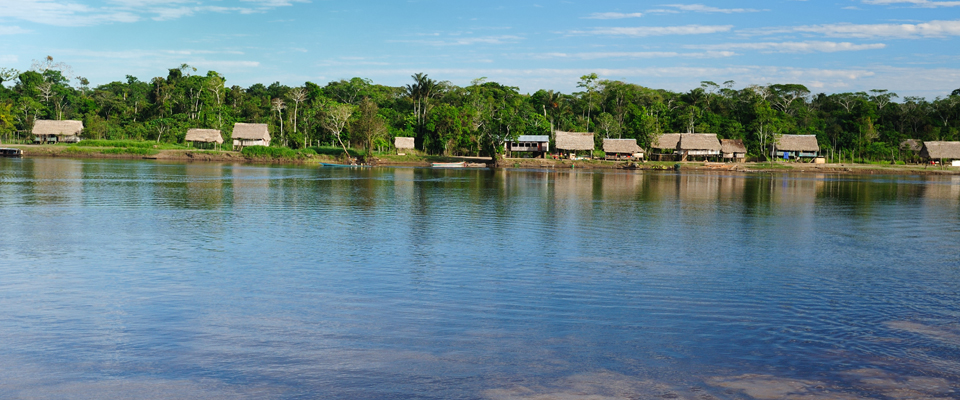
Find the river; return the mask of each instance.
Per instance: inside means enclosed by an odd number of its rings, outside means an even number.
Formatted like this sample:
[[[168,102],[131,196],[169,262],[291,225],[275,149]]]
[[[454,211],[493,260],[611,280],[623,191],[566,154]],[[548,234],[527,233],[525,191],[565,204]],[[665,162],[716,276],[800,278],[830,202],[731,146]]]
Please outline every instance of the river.
[[[362,169],[29,158],[0,161],[0,398],[557,399],[759,399],[960,398],[960,176],[879,176],[743,173],[498,170]]]

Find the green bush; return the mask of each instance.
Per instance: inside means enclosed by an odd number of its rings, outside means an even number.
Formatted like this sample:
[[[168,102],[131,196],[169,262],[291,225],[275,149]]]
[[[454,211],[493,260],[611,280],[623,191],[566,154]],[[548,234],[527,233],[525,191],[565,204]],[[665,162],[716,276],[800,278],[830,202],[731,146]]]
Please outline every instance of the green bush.
[[[240,152],[247,157],[270,158],[306,158],[314,156],[318,153],[312,149],[308,149],[294,150],[284,147],[249,146],[251,147],[246,147]]]
[[[337,157],[343,154],[343,148],[334,146],[319,146],[317,147],[311,147],[307,149],[315,152],[314,154],[326,155],[328,156]],[[348,152],[351,157],[360,157],[364,152],[353,149],[348,149]]]

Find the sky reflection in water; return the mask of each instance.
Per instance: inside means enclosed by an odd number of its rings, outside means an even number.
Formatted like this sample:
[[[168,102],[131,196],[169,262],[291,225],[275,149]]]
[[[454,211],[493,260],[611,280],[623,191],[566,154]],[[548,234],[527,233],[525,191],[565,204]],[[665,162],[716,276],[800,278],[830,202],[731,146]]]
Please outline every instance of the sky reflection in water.
[[[0,396],[95,398],[488,398],[492,399],[607,398],[956,398],[960,363],[960,177],[920,177],[551,171],[445,171],[380,168],[359,170],[48,159],[0,160],[0,310]]]

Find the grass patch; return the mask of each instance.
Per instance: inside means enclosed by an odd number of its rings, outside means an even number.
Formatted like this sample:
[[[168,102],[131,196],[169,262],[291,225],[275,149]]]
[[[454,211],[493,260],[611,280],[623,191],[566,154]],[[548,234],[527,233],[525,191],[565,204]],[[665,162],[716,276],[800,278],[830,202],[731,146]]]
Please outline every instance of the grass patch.
[[[293,159],[310,158],[317,155],[317,152],[311,148],[296,150],[284,147],[251,146],[249,147],[245,147],[240,153],[247,157],[282,159]]]
[[[113,148],[136,149],[154,149],[158,150],[167,149],[190,149],[191,147],[173,143],[159,143],[147,141],[123,140],[84,140],[75,144],[71,144],[68,146],[81,147],[100,147]]]
[[[307,149],[313,151],[319,155],[324,155],[334,157],[338,157],[342,155],[344,151],[342,147],[330,146],[314,146]],[[365,154],[365,152],[356,149],[348,148],[347,150],[349,155],[354,158],[359,157]]]
[[[769,162],[761,162],[763,163],[745,164],[745,168],[756,169],[793,169],[794,164],[775,163]]]

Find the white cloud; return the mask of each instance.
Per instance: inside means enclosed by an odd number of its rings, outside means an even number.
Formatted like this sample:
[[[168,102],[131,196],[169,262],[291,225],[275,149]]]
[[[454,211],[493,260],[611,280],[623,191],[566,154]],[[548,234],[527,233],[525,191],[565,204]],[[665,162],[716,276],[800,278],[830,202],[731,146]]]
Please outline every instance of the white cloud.
[[[723,13],[727,14],[738,13],[759,12],[764,10],[741,8],[736,8],[726,9],[703,5],[704,4],[667,4],[662,6],[671,8],[669,9],[665,9],[647,10],[651,13],[674,13],[680,11],[688,12],[711,13]]]
[[[17,26],[0,26],[0,35],[8,35],[28,33],[32,31],[24,29]]]
[[[919,0],[863,0],[863,4],[878,5],[912,4],[917,7],[924,8],[953,7],[960,6],[960,1],[941,1]]]
[[[514,43],[524,39],[522,37],[510,35],[502,35],[500,36],[468,37],[457,37],[449,39],[425,40],[388,40],[387,43],[407,43],[422,44],[436,46],[457,46],[483,44],[495,44]]]
[[[251,14],[266,11],[278,7],[308,2],[307,0],[241,0],[250,3],[251,7],[225,7],[217,5],[205,5],[203,0],[107,0],[107,7],[93,7],[75,2],[51,0],[0,0],[0,9],[3,17],[14,18],[47,25],[73,27],[98,25],[108,23],[128,23],[140,21],[145,16],[160,21],[176,19],[206,12]],[[214,0],[207,3],[220,4],[218,0]]]
[[[685,53],[679,52],[593,52],[571,53],[554,53],[534,54],[531,58],[544,59],[556,58],[567,59],[577,59],[588,60],[614,58],[716,58],[731,57],[737,54],[730,51],[707,51],[705,52],[689,52]]]
[[[913,24],[854,24],[844,23],[761,29],[755,30],[745,30],[741,33],[750,34],[813,33],[830,37],[863,38],[900,38],[907,39],[954,36],[960,36],[960,19],[950,21],[935,21]]]
[[[594,13],[587,17],[583,17],[586,19],[617,19],[638,18],[642,17],[643,13],[628,13],[606,12],[601,13]]]
[[[823,52],[829,53],[834,52],[873,50],[882,49],[886,47],[884,43],[862,44],[856,44],[848,42],[808,41],[802,42],[769,42],[747,43],[733,43],[710,45],[693,45],[685,46],[685,48],[721,51],[726,50],[752,50],[773,53],[800,53]]]
[[[643,37],[651,36],[682,35],[707,34],[723,32],[729,32],[733,27],[733,25],[688,25],[684,26],[652,27],[621,27],[597,28],[587,31],[571,31],[572,34],[606,35],[613,36],[620,36]]]
[[[72,27],[81,26],[88,26],[114,22],[133,22],[140,20],[138,16],[132,13],[120,10],[108,8],[93,8],[79,3],[65,2],[50,0],[0,0],[0,8],[3,12],[3,17],[19,19],[41,24]]]

